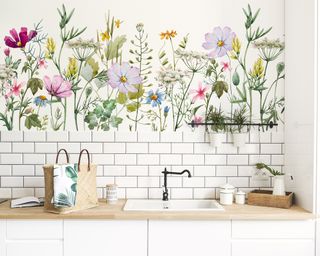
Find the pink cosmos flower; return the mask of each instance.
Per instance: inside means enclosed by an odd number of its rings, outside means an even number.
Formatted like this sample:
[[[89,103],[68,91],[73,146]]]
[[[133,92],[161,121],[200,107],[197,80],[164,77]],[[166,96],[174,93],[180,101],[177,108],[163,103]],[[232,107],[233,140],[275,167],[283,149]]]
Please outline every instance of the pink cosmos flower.
[[[48,65],[47,64],[45,60],[46,59],[43,59],[39,58],[38,61],[38,66],[39,68],[43,68],[46,69]]]
[[[226,70],[231,71],[231,66],[230,62],[224,62],[222,61],[221,63],[222,67],[222,71],[228,71]]]
[[[5,36],[4,40],[6,45],[9,47],[14,48],[24,48],[26,44],[34,38],[37,34],[38,33],[34,30],[30,30],[30,31],[28,35],[28,29],[25,27],[21,27],[19,34],[17,32],[14,28],[9,31],[11,36]]]
[[[190,90],[190,94],[195,94],[192,99],[193,104],[196,100],[201,100],[205,99],[205,94],[208,89],[208,86],[203,86],[203,85],[200,81],[198,84],[198,88],[196,89],[192,89]]]
[[[71,88],[72,86],[70,82],[65,80],[59,75],[54,75],[56,76],[53,76],[52,80],[47,76],[44,77],[43,80],[45,84],[46,89],[50,95],[60,98],[64,98],[68,97],[72,95],[72,91]]]
[[[7,82],[5,86],[10,89],[9,90],[5,95],[6,100],[7,99],[13,95],[15,96],[19,96],[21,92],[21,89],[24,83],[23,82],[19,83],[18,83],[16,79],[14,79],[12,85],[9,85]]]
[[[193,121],[192,119],[193,123],[198,124],[203,122],[203,118],[200,116],[194,116]]]
[[[203,43],[203,47],[207,50],[211,50],[213,51],[209,52],[209,57],[215,58],[218,57],[222,57],[226,55],[228,51],[232,50],[232,41],[235,36],[235,33],[231,31],[231,28],[227,27],[222,28],[220,27],[215,27],[212,33],[209,33],[205,34],[205,42]]]
[[[11,55],[10,54],[10,49],[9,48],[5,48],[4,50],[4,54],[7,56]]]
[[[128,62],[125,62],[120,65],[117,63],[113,64],[108,71],[108,76],[109,80],[108,81],[109,85],[113,88],[118,88],[120,92],[125,93],[129,92],[127,91],[133,92],[137,92],[137,89],[133,86],[139,84],[142,82],[142,78],[141,78],[139,69],[135,67],[131,67]]]

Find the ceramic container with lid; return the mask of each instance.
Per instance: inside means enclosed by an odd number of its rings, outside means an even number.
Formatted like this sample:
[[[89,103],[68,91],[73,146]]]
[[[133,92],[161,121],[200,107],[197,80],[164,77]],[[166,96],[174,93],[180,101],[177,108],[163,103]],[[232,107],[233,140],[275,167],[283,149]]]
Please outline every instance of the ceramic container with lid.
[[[230,184],[225,184],[220,187],[220,204],[225,205],[232,205],[233,201],[233,196],[235,187]]]
[[[115,184],[107,184],[106,187],[106,193],[107,203],[110,204],[116,204],[118,199],[117,194],[117,190],[118,186]]]
[[[236,204],[245,204],[245,201],[246,193],[242,191],[239,191],[235,193],[235,200]]]

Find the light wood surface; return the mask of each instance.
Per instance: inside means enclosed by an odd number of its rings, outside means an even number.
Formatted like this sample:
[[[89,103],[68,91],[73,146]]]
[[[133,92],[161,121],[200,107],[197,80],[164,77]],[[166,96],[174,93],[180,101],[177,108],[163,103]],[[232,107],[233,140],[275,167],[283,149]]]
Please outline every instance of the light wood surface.
[[[0,204],[0,219],[104,219],[143,220],[149,219],[156,220],[295,220],[312,219],[316,216],[299,207],[294,205],[289,209],[285,209],[246,205],[240,205],[224,206],[225,211],[217,212],[193,212],[189,211],[183,212],[146,212],[148,211],[131,212],[122,210],[126,201],[120,199],[116,205],[109,205],[104,201],[100,201],[98,207],[92,209],[66,214],[57,214],[44,212],[43,207],[27,208],[22,208],[10,209],[10,201]]]

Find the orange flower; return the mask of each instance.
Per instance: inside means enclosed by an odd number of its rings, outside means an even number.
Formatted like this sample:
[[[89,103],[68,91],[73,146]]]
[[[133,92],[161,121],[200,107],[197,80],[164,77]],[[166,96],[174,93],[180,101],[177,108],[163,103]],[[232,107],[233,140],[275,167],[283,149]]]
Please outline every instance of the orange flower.
[[[174,30],[170,30],[172,31],[167,30],[166,32],[161,32],[160,35],[161,40],[165,39],[166,40],[173,38],[177,35],[177,32]]]

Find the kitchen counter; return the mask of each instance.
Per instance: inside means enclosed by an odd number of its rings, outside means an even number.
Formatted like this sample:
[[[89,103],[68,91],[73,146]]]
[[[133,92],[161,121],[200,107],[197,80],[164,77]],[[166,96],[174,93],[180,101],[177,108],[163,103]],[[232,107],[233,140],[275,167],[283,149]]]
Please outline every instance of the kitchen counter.
[[[57,214],[44,212],[42,207],[10,209],[10,201],[0,204],[0,219],[85,219],[136,220],[144,220],[148,219],[157,220],[298,220],[311,219],[315,218],[315,215],[297,206],[293,206],[289,209],[285,209],[265,207],[246,205],[240,205],[224,206],[225,211],[210,212],[204,211],[167,212],[127,211],[122,210],[126,201],[127,200],[119,200],[117,204],[113,205],[106,204],[105,201],[100,201],[98,207],[68,214]]]

